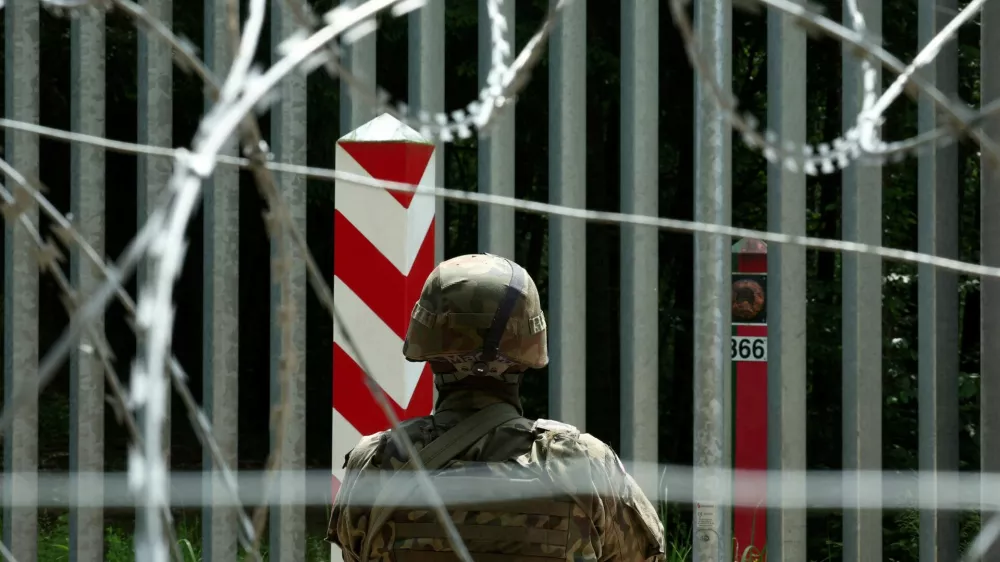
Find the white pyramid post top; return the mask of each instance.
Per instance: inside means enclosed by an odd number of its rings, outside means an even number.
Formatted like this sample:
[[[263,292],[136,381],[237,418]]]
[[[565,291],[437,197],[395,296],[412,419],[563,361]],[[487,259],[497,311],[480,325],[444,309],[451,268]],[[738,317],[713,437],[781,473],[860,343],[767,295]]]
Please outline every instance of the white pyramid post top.
[[[340,138],[339,141],[356,142],[405,142],[410,143],[432,145],[433,143],[424,137],[418,132],[389,114],[383,113]]]

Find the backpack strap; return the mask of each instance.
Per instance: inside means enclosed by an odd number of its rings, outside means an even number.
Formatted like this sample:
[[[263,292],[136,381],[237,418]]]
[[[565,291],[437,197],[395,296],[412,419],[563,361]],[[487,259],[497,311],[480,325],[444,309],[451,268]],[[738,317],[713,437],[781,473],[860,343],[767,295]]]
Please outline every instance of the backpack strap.
[[[460,422],[433,440],[419,451],[419,456],[425,469],[430,470],[440,469],[493,430],[505,423],[523,417],[511,404],[500,402],[486,407]],[[406,498],[416,488],[411,484],[401,489],[395,477],[402,472],[414,470],[415,461],[412,457],[400,469],[396,471],[378,494],[371,511],[361,559],[364,562],[368,560],[373,532],[379,529],[386,522],[401,500]],[[388,499],[393,498],[394,502]]]
[[[471,416],[463,420],[433,440],[418,452],[423,465],[428,470],[436,470],[441,468],[489,433],[504,423],[520,418],[521,416],[513,406],[504,402],[492,404],[480,410]],[[415,463],[411,457],[399,470],[413,470]]]

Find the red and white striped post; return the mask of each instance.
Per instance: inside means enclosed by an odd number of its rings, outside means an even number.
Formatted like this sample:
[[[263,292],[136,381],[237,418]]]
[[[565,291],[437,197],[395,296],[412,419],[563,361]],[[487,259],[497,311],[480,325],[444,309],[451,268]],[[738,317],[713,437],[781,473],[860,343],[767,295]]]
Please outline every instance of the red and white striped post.
[[[341,320],[346,325],[356,350],[345,344],[339,325],[334,326],[332,421],[332,492],[334,496],[344,475],[343,459],[361,437],[389,428],[390,424],[365,384],[358,358],[358,353],[390,400],[399,419],[431,414],[433,403],[433,383],[427,364],[406,362],[401,351],[412,308],[435,264],[435,198],[431,195],[390,191],[338,180],[335,186],[334,251],[334,297]],[[341,138],[336,145],[336,170],[377,179],[421,185],[435,186],[434,145],[410,127],[384,113]],[[340,554],[334,546],[333,560],[340,560]]]
[[[731,350],[734,401],[733,424],[733,463],[736,470],[765,470],[767,466],[767,398],[768,394],[767,335],[767,245],[761,240],[743,239],[733,245],[732,278],[732,329]],[[741,561],[756,562],[764,559],[766,534],[766,489],[758,483],[737,477],[733,484],[736,496],[760,507],[738,507],[733,510],[734,559]]]

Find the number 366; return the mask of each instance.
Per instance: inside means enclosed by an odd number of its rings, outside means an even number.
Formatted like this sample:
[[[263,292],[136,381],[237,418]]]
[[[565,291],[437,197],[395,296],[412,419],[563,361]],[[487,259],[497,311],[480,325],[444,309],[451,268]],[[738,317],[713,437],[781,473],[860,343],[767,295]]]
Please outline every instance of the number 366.
[[[766,355],[766,340],[762,338],[732,338],[731,343],[731,359],[763,359]]]

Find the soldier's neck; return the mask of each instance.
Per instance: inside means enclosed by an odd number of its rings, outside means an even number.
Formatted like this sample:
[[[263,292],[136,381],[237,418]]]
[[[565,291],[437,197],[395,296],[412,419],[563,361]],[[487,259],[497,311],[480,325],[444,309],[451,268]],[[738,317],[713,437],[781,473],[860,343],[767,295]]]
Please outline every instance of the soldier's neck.
[[[438,399],[435,406],[435,412],[441,412],[451,410],[477,410],[497,402],[506,402],[514,406],[523,413],[519,392],[519,384],[506,383],[495,379],[488,379],[466,380],[444,384],[436,384],[438,391]]]

